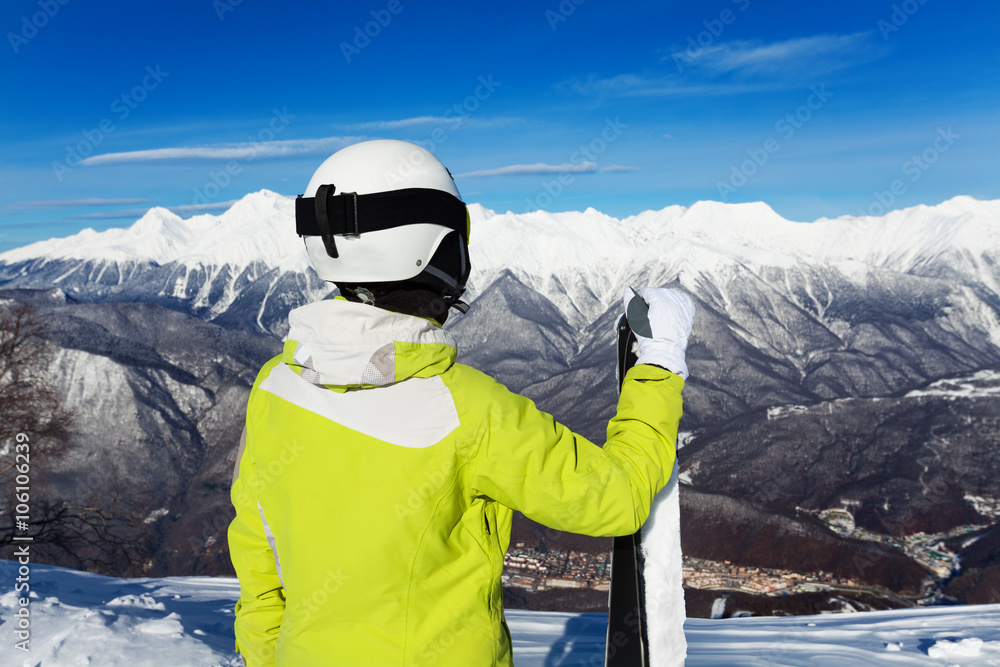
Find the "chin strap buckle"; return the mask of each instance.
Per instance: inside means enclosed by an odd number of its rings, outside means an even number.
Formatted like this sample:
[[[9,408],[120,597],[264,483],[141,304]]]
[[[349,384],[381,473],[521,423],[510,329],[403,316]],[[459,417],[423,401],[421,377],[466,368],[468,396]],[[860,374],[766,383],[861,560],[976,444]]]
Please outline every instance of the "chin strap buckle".
[[[363,304],[373,306],[375,305],[375,298],[373,293],[368,289],[364,287],[358,287],[352,291]]]
[[[344,203],[344,220],[347,225],[349,230],[344,235],[344,237],[353,239],[360,238],[361,234],[358,212],[358,194],[355,192],[344,192],[340,196]]]
[[[470,308],[470,305],[460,300],[459,296],[454,294],[443,294],[442,299],[448,308],[453,308],[463,314],[467,313]]]

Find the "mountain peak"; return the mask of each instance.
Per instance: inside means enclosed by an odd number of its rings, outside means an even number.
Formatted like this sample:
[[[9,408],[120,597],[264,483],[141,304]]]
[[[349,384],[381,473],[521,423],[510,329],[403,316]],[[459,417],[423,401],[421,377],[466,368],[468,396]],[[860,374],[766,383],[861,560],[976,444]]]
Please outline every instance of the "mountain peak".
[[[742,219],[761,220],[777,220],[785,223],[790,222],[775,212],[769,205],[762,201],[741,203],[726,203],[710,200],[700,200],[691,205],[687,210],[685,215],[692,215],[708,219],[717,217],[730,219],[737,216]]]

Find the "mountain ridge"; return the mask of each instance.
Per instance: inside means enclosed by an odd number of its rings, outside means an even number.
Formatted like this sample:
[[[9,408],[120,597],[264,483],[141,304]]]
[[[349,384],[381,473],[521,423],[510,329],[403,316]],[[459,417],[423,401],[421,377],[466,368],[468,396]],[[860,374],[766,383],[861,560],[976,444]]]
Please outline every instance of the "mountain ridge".
[[[886,272],[963,283],[992,311],[988,328],[994,343],[1000,345],[1000,206],[1000,201],[980,201],[962,195],[933,207],[921,206],[892,212],[878,219],[844,217],[807,223],[788,222],[763,203],[733,204],[700,201],[687,208],[677,205],[618,219],[588,208],[585,212],[502,214],[471,203],[472,232],[469,246],[473,270],[467,298],[473,301],[507,270],[533,290],[547,295],[571,326],[584,329],[618,302],[623,284],[675,284],[694,293],[705,286],[718,293],[728,311],[725,290],[713,290],[710,283],[745,275],[785,272],[783,292],[796,294],[800,303],[822,318],[834,297],[830,283],[811,269],[819,265],[836,274],[833,278],[862,287],[879,281]],[[296,274],[312,300],[328,292],[312,271],[294,230],[294,199],[263,189],[246,196],[220,215],[197,215],[185,220],[163,208],[153,208],[129,227],[96,232],[90,229],[62,239],[49,239],[0,254],[0,286],[37,288],[62,287],[82,298],[135,300],[139,292],[124,285],[140,275],[147,288],[140,298],[185,302],[173,305],[211,319],[225,312],[253,282],[266,278],[275,286],[284,274]],[[254,317],[260,329],[278,337],[285,332],[281,318]],[[217,290],[227,297],[221,300],[191,288],[192,284]],[[789,283],[798,276],[806,278],[794,286]]]
[[[910,517],[903,504],[942,510],[935,531],[972,520],[974,507],[966,496],[986,497],[996,466],[969,464],[996,448],[981,416],[992,407],[936,396],[972,385],[991,402],[1000,397],[991,381],[967,379],[1000,366],[1000,204],[960,196],[933,207],[915,207],[874,219],[844,218],[802,224],[785,220],[765,205],[707,202],[648,211],[620,220],[591,209],[566,213],[501,214],[471,203],[473,273],[468,294],[472,310],[447,322],[459,344],[459,360],[489,373],[595,443],[601,443],[615,404],[613,332],[623,286],[662,285],[686,289],[698,306],[687,357],[691,376],[685,385],[683,471],[691,483],[686,516],[704,517],[743,533],[750,509],[763,525],[782,527],[802,502],[817,512],[843,498],[860,501],[856,523],[881,534],[886,528],[878,512],[889,501],[889,523]],[[223,330],[254,336],[261,359],[230,358],[226,344],[206,351],[206,359],[220,355],[225,371],[244,378],[286,332],[288,311],[332,292],[308,267],[293,225],[291,199],[268,191],[250,194],[225,213],[184,219],[156,208],[129,229],[84,235],[84,240],[116,259],[72,259],[65,255],[85,247],[75,236],[0,254],[0,291],[13,295],[32,289],[54,290],[73,306],[52,313],[136,317],[134,303],[152,304],[147,326],[136,334],[151,351],[161,325],[178,321],[176,336],[223,337]],[[197,477],[177,487],[169,508],[202,508],[162,520],[163,554],[188,554],[207,573],[226,563],[218,521],[226,516],[226,462],[204,459],[210,440],[228,458],[238,434],[245,379],[233,384],[205,427],[187,393],[155,392],[151,382],[177,383],[156,369],[156,355],[119,361],[104,351],[104,333],[90,341],[53,340],[62,347],[78,346],[120,378],[133,378],[142,391],[116,394],[114,409],[171,416],[147,434],[149,442],[193,442],[170,455],[173,466]],[[773,545],[769,532],[757,531],[738,544],[691,531],[706,522],[698,519],[688,525],[687,544],[705,556],[750,564]],[[929,428],[950,438],[955,464],[939,465],[930,453],[939,441],[924,437]],[[802,555],[804,568],[827,568],[810,540],[774,561]],[[995,579],[997,567],[981,556],[983,566],[954,591]],[[219,378],[181,382],[193,396],[214,396]],[[948,493],[922,499],[924,482],[948,481]],[[82,445],[97,447],[102,434],[97,423],[79,436]],[[777,427],[766,420],[769,409],[792,410]],[[237,231],[251,238],[213,253]],[[842,441],[853,447],[851,456],[832,456]],[[190,378],[199,361],[194,356],[182,364]],[[186,420],[199,427],[170,431]],[[74,397],[83,406],[102,397]],[[801,487],[807,472],[815,477],[811,487]],[[144,457],[123,452],[122,463]],[[795,445],[810,433],[809,448]],[[919,572],[911,567],[910,591]],[[922,477],[925,464],[936,472]]]
[[[1000,249],[1000,200],[978,200],[962,194],[933,206],[922,205],[891,211],[881,218],[843,216],[799,223],[785,219],[763,202],[732,204],[705,200],[687,207],[675,205],[618,218],[593,210],[563,212],[499,213],[476,203],[468,204],[473,223],[473,248],[480,229],[502,222],[523,227],[550,237],[560,231],[568,238],[582,230],[593,236],[596,230],[580,227],[581,220],[598,229],[609,228],[631,235],[635,245],[646,244],[659,226],[662,235],[721,245],[720,233],[728,238],[729,249],[784,249],[802,251],[812,242],[818,259],[855,259],[861,235],[891,248],[903,243],[913,247],[914,235],[900,234],[903,226],[918,223],[926,227],[946,218],[962,226],[921,232],[927,245],[956,245],[959,240],[963,249],[982,249],[985,240]],[[90,227],[70,236],[40,241],[0,253],[0,264],[43,258],[149,261],[161,264],[184,260],[193,265],[207,257],[215,262],[245,265],[258,260],[273,268],[302,246],[294,234],[294,198],[264,189],[246,195],[220,215],[204,214],[183,218],[163,207],[153,207],[128,227],[96,231]],[[831,245],[824,236],[849,236],[845,243]],[[778,248],[775,239],[795,237],[782,248]],[[888,251],[880,259],[902,259]],[[255,240],[254,233],[276,232]],[[304,258],[294,266],[305,268]],[[234,235],[231,228],[243,228]]]

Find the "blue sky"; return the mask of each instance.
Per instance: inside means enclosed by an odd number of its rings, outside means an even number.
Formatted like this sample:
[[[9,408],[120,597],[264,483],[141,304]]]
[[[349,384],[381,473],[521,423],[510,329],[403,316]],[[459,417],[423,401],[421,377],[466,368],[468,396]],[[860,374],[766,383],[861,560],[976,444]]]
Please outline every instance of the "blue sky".
[[[648,3],[595,0],[495,3],[394,0],[280,3],[261,0],[186,0],[152,3],[70,0],[4,2],[0,19],[5,34],[0,81],[4,96],[0,137],[0,250],[90,227],[125,226],[154,204],[171,207],[183,215],[218,210],[247,193],[265,187],[291,196],[302,191],[316,166],[338,148],[365,138],[396,138],[422,142],[450,168],[465,199],[501,211],[597,209],[616,216],[702,200],[765,201],[786,218],[803,221],[939,202],[962,193],[985,199],[1000,198],[996,159],[1000,143],[1000,51],[995,36],[1000,10],[998,3],[925,0],[813,3],[754,0]]]

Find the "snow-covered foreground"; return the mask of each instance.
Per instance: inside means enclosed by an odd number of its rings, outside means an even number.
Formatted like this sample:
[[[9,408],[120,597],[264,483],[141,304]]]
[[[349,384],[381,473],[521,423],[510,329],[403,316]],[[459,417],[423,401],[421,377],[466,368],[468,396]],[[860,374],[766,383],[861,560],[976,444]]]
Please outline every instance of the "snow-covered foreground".
[[[73,666],[222,666],[243,664],[233,651],[232,609],[238,594],[238,583],[232,578],[178,577],[159,579],[114,579],[65,569],[36,565],[31,567],[30,654],[15,649],[13,614],[18,601],[12,589],[0,595],[0,666],[68,667]],[[1000,665],[1000,605],[973,607],[938,607],[913,610],[780,618],[690,619],[684,624],[689,647],[688,665],[736,666],[807,665],[811,667],[863,665]],[[603,614],[542,613],[513,610],[507,612],[518,667],[603,666],[605,619]],[[16,564],[0,560],[0,574],[5,582],[15,581]]]

